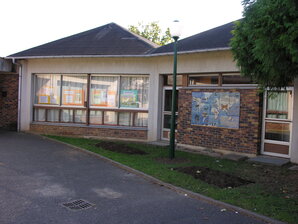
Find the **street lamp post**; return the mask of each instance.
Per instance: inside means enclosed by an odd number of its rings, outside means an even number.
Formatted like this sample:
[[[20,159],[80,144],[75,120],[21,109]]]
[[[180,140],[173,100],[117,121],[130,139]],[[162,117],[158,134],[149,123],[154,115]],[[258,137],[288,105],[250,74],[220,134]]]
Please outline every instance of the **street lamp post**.
[[[180,28],[179,22],[180,21],[176,20],[173,22],[173,26],[171,29],[172,38],[174,39],[174,59],[173,76],[172,95],[171,114],[171,120],[170,139],[169,158],[171,159],[175,158],[175,127],[176,121],[175,117],[176,113],[176,100],[177,96],[176,91],[176,86],[177,66],[177,42],[179,38],[181,33]]]

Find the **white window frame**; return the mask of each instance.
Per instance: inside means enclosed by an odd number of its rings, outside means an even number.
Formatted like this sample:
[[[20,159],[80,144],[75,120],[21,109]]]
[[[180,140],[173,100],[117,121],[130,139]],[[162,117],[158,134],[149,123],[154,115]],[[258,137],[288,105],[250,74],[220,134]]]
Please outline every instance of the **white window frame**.
[[[291,152],[292,132],[292,122],[294,93],[294,88],[292,87],[287,87],[284,89],[280,91],[292,91],[292,97],[291,101],[289,105],[289,110],[288,108],[289,114],[288,119],[267,118],[266,119],[267,105],[267,92],[270,90],[268,89],[264,92],[263,107],[262,131],[261,148],[261,154],[266,155],[280,157],[286,158],[290,158]],[[284,123],[289,124],[290,134],[289,142],[280,141],[272,140],[265,139],[265,130],[266,120],[267,122],[278,123]],[[270,152],[266,152],[264,151],[264,147],[265,143],[289,146],[289,150],[288,154],[289,155]],[[273,90],[275,89],[271,90],[269,91],[275,91]]]

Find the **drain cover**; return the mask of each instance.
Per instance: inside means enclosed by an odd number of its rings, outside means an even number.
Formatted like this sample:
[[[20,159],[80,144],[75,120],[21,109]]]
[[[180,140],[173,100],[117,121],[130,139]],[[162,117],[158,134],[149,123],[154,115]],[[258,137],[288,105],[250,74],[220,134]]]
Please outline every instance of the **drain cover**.
[[[95,206],[95,204],[93,204],[87,201],[80,199],[79,200],[75,200],[70,202],[62,203],[62,206],[65,207],[70,210],[74,211],[78,210],[87,209],[93,206]]]

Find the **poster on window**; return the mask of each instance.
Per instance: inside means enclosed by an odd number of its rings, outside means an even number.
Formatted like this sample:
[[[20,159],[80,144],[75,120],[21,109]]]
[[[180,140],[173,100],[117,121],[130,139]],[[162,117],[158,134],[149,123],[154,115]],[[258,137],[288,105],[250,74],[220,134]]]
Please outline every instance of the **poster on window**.
[[[120,95],[120,107],[137,108],[139,108],[138,97],[138,90],[121,90]]]
[[[63,104],[66,105],[74,105],[83,106],[84,104],[84,94],[83,90],[63,90]]]
[[[192,110],[191,125],[198,125],[218,127],[227,128],[232,128],[239,129],[240,104],[240,92],[192,92]]]
[[[54,93],[53,88],[52,88],[48,86],[45,86],[41,88],[40,89],[37,93],[38,104],[57,104],[57,97]]]
[[[93,89],[91,95],[91,105],[98,106],[107,106],[107,90],[101,90]]]
[[[39,95],[38,98],[38,103],[41,104],[50,104],[50,96],[46,95]]]
[[[95,106],[110,107],[114,107],[116,106],[115,101],[116,103],[116,92],[114,91],[110,91],[102,89],[93,89],[95,90],[91,90],[91,105]]]

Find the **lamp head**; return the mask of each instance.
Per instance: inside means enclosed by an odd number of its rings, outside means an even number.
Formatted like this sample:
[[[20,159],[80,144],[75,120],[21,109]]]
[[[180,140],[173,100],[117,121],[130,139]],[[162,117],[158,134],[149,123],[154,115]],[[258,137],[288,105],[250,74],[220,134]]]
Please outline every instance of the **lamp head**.
[[[178,20],[174,20],[172,23],[170,30],[172,38],[177,39],[181,36],[181,32],[182,28],[181,24]]]

